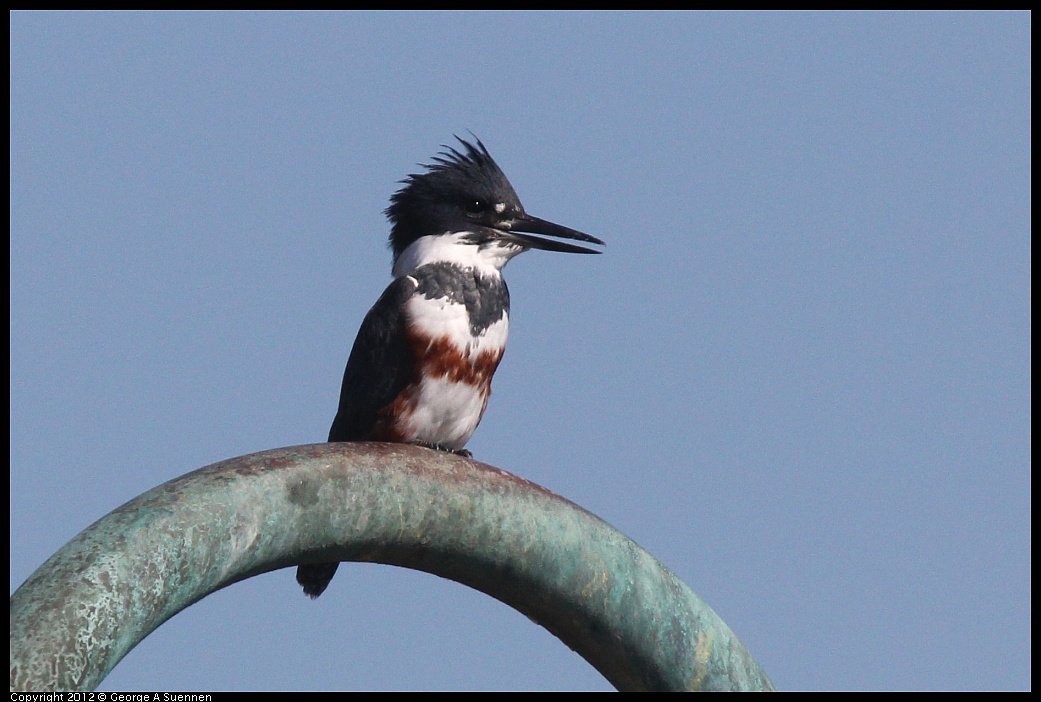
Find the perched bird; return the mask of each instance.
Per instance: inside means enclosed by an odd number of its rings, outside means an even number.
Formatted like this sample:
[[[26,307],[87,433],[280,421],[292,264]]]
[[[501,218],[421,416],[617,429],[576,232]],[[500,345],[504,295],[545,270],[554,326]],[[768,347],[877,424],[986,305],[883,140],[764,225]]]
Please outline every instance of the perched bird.
[[[469,457],[464,448],[479,424],[489,399],[491,379],[503,355],[509,327],[509,292],[500,270],[515,256],[532,248],[571,253],[601,253],[594,249],[533,235],[538,234],[604,245],[595,237],[528,215],[506,177],[479,140],[474,144],[458,138],[461,149],[445,146],[423,173],[409,175],[385,212],[392,226],[389,240],[393,253],[393,280],[364,319],[347,362],[337,412],[329,434],[329,442],[378,441],[416,444]],[[297,579],[307,595],[315,599],[326,589],[339,563],[299,565]]]

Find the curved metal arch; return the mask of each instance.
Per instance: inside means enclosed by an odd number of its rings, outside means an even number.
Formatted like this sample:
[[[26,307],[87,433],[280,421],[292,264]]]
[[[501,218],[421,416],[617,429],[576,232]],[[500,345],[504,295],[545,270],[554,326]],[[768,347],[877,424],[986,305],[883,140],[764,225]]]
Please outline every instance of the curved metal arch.
[[[728,627],[687,586],[639,546],[595,516],[538,485],[488,465],[418,447],[397,444],[355,443],[308,445],[271,450],[224,461],[176,478],[121,506],[80,533],[39,568],[11,597],[11,690],[93,690],[138,642],[176,613],[213,592],[245,578],[303,562],[372,561],[418,569],[449,578],[491,595],[541,624],[589,662],[620,690],[772,690],[774,685]]]

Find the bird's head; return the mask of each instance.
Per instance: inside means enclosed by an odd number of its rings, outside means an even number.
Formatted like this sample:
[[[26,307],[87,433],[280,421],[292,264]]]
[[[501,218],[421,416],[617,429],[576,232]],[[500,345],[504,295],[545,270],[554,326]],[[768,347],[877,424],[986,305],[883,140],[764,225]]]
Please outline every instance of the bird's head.
[[[404,186],[392,196],[386,213],[392,225],[390,243],[394,253],[396,275],[437,251],[443,254],[451,247],[454,255],[470,255],[499,269],[512,257],[532,248],[571,253],[601,253],[594,249],[545,238],[536,234],[603,245],[602,241],[587,234],[528,215],[508,179],[479,140],[473,144],[457,137],[461,145],[461,150],[447,146],[422,173],[409,175],[403,182]],[[456,247],[466,248],[465,254]]]

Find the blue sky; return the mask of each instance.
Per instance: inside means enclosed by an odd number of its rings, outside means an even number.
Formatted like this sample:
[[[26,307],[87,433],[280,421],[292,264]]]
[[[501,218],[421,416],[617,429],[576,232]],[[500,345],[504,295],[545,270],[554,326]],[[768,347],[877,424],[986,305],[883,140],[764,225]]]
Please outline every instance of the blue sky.
[[[128,499],[184,472],[233,456],[326,438],[344,364],[362,317],[390,280],[384,209],[399,180],[467,129],[483,139],[531,213],[597,235],[609,244],[599,258],[529,252],[504,269],[512,294],[511,338],[485,419],[469,445],[478,459],[524,476],[586,507],[643,545],[712,605],[783,689],[1028,689],[1030,685],[1030,342],[1031,20],[1027,13],[577,13],[11,14],[11,591],[77,532]],[[429,575],[383,566],[350,564],[316,603],[302,597],[287,569],[218,592],[170,620],[128,655],[103,684],[103,690],[347,689],[580,690],[610,688],[583,660],[530,620],[480,593]]]

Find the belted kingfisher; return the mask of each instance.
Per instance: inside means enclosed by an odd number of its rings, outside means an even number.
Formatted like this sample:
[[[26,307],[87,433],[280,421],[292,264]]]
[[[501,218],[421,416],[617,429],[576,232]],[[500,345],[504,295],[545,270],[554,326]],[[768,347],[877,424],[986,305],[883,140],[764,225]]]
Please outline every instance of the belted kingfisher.
[[[457,137],[462,150],[445,146],[423,173],[409,175],[385,212],[391,223],[394,279],[365,317],[349,357],[342,383],[338,410],[329,433],[329,442],[378,441],[417,444],[470,457],[464,447],[481,421],[491,390],[491,379],[503,355],[509,324],[509,293],[500,271],[511,258],[532,248],[571,253],[600,254],[594,249],[532,235],[539,234],[604,245],[598,238],[528,215],[508,180],[478,138],[475,145]],[[309,597],[316,598],[326,589],[339,563],[299,565],[296,579]]]

